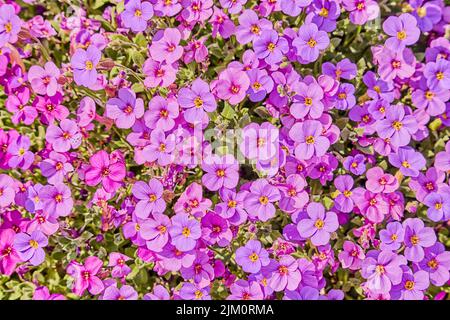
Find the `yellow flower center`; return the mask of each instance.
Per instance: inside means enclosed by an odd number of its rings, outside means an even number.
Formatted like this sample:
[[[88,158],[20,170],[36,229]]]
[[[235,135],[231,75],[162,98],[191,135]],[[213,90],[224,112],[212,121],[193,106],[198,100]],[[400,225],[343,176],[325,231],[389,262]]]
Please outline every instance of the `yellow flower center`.
[[[404,286],[405,288],[406,289],[410,291],[411,290],[413,290],[414,286],[414,282],[412,281],[406,281]]]
[[[419,242],[419,237],[416,235],[412,235],[414,236],[411,236],[410,240],[413,245],[417,245]]]
[[[347,196],[347,198],[351,196],[352,194],[352,192],[348,190],[345,190],[343,193],[346,198]]]
[[[410,168],[411,167],[408,161],[407,162],[406,160],[402,162],[402,166],[405,168]]]
[[[417,15],[422,18],[426,16],[427,12],[427,9],[424,7],[421,7],[417,8]]]
[[[312,98],[307,97],[306,99],[305,97],[305,102],[303,103],[307,106],[311,106],[313,102]]]
[[[395,121],[392,123],[392,127],[396,130],[398,131],[402,128],[403,124],[399,121]]]
[[[437,80],[443,80],[444,78],[444,73],[442,72],[438,72],[436,75]]]
[[[259,202],[263,205],[264,205],[268,204],[269,200],[267,196],[262,196],[259,198]]]
[[[260,29],[258,25],[253,25],[251,28],[251,32],[254,34],[258,34],[260,33]]]
[[[259,259],[259,257],[256,253],[252,253],[249,257],[250,261],[255,262]]]
[[[38,242],[35,240],[31,239],[29,242],[29,244],[33,249],[37,249],[39,246]]]
[[[216,172],[217,177],[224,177],[225,175],[225,171],[222,169],[218,169]]]
[[[442,209],[443,206],[442,203],[436,203],[435,205],[435,209],[439,210]]]
[[[196,97],[194,100],[194,104],[196,108],[199,108],[203,106],[203,101],[200,97]]]
[[[186,237],[189,237],[191,233],[190,229],[188,227],[184,227],[182,231],[182,235]]]
[[[314,224],[316,228],[320,230],[321,229],[324,227],[324,221],[320,219],[316,220],[315,224]]]
[[[267,49],[271,52],[273,52],[275,50],[276,46],[275,44],[271,42],[271,43],[268,44]]]
[[[133,14],[137,17],[141,17],[142,15],[142,11],[138,9],[136,11],[135,9],[135,14]]]
[[[310,48],[314,48],[316,46],[317,42],[315,39],[312,38],[311,37],[307,43]]]
[[[7,23],[6,23],[4,27],[6,32],[6,33],[10,33],[12,30],[12,24],[13,23],[9,22]]]
[[[306,139],[306,143],[309,144],[314,144],[315,140],[313,136],[308,136]]]
[[[236,207],[237,203],[237,202],[233,200],[229,200],[227,205],[229,208],[233,208]]]
[[[404,40],[406,37],[406,33],[403,29],[402,31],[397,32],[397,39],[400,40]]]
[[[157,196],[155,194],[151,194],[149,197],[149,201],[151,202],[155,202],[157,200]]]
[[[254,88],[252,89],[258,90],[260,89],[262,85],[260,84],[262,83],[260,83],[256,81],[257,82],[254,82],[252,86]]]
[[[322,8],[321,9],[319,13],[320,16],[324,17],[328,17],[329,11],[325,8],[324,7]]]
[[[93,63],[89,60],[85,62],[85,66],[86,70],[90,71],[91,70],[93,69]]]

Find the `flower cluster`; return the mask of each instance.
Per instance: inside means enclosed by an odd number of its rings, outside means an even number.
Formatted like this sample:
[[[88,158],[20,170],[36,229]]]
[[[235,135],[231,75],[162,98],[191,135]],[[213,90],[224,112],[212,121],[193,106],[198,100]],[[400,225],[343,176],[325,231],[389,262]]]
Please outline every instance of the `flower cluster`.
[[[355,0],[106,0],[73,2],[0,0],[0,299],[245,299],[416,299],[443,299],[448,294],[450,274],[450,182],[450,48],[449,35],[450,8],[441,0],[401,0],[389,1]]]

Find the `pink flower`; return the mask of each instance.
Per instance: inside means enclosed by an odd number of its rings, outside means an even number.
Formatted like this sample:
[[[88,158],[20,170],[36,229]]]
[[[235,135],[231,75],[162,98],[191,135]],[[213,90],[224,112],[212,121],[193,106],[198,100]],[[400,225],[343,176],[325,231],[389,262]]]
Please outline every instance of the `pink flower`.
[[[75,280],[73,287],[73,292],[79,296],[82,296],[87,289],[92,295],[100,294],[104,290],[104,286],[100,278],[96,276],[100,270],[103,264],[102,260],[96,257],[92,256],[87,258],[83,264],[73,261],[70,263],[67,269],[67,273],[72,276]]]
[[[108,192],[113,192],[119,188],[126,174],[126,168],[124,163],[119,159],[113,159],[112,155],[108,155],[107,152],[102,150],[94,154],[90,159],[90,167],[86,171],[85,176],[86,184],[90,186],[95,186],[101,182],[104,189]]]

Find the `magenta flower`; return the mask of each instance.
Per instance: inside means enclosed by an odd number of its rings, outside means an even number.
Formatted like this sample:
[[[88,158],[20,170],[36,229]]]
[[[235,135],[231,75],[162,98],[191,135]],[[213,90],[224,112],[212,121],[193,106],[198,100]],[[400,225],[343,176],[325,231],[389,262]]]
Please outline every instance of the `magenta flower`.
[[[296,50],[297,58],[301,63],[306,64],[311,62],[316,61],[319,56],[320,51],[325,49],[330,45],[330,41],[326,32],[324,31],[319,31],[317,25],[310,23],[305,23],[299,28],[298,33],[298,37],[295,38],[292,43],[293,46]]]
[[[65,152],[70,150],[71,148],[74,149],[78,148],[81,144],[82,140],[82,136],[79,130],[77,123],[69,119],[65,119],[61,121],[59,126],[51,125],[47,128],[46,137],[47,142],[52,145],[53,150],[57,152]]]
[[[269,122],[265,122],[260,125],[256,123],[251,123],[244,127],[242,131],[242,140],[239,144],[239,148],[243,155],[249,159],[263,160],[264,161],[273,159],[279,147],[279,130],[274,125]]]
[[[55,293],[51,294],[48,288],[44,286],[42,286],[37,288],[36,288],[33,295],[33,300],[66,300],[65,296],[58,294]]]
[[[205,159],[202,164],[202,169],[207,172],[202,176],[202,182],[206,188],[212,191],[216,191],[223,187],[230,189],[234,188],[237,184],[239,179],[239,173],[238,175],[239,166],[235,158],[231,155],[226,155],[221,157],[214,155]]]
[[[114,120],[117,127],[126,129],[132,127],[137,119],[142,117],[144,114],[144,104],[142,98],[136,98],[136,94],[131,90],[127,88],[121,88],[118,92],[118,98],[113,98],[108,100],[106,104],[106,116]]]
[[[239,103],[243,100],[250,85],[250,81],[246,73],[235,69],[228,68],[219,74],[219,77],[215,87],[216,92],[217,90],[217,95],[220,99],[227,100],[230,104],[235,105]]]
[[[262,291],[261,286],[258,282],[254,281],[248,281],[239,279],[230,286],[231,294],[227,298],[227,300],[261,300],[265,297]]]
[[[15,269],[17,264],[21,261],[21,259],[14,245],[14,240],[16,233],[11,229],[0,229],[0,274],[4,275],[9,276],[13,273]]]
[[[104,189],[108,192],[113,192],[119,188],[126,174],[126,168],[124,163],[119,159],[115,159],[105,151],[102,150],[94,154],[90,159],[90,167],[86,170],[85,175],[85,180],[87,185],[92,186],[96,186],[101,182]]]
[[[48,245],[48,240],[46,236],[39,230],[34,230],[31,234],[23,233],[16,234],[14,240],[14,247],[17,251],[19,256],[22,261],[28,261],[34,266],[40,265],[45,259],[45,252],[43,248]]]
[[[295,123],[290,130],[289,133],[290,138],[296,142],[295,150],[294,152],[297,159],[302,160],[308,160],[315,156],[319,157],[325,154],[330,145],[330,141],[326,137],[322,136],[323,127],[319,121],[311,120],[307,120],[303,122]]]
[[[201,221],[202,227],[202,235],[205,240],[209,243],[218,245],[224,247],[228,245],[231,241],[233,237],[232,231],[229,228],[227,221],[219,215],[211,212],[209,212],[203,217]]]
[[[191,218],[186,214],[177,214],[172,217],[172,225],[169,229],[169,233],[171,238],[171,243],[179,250],[183,252],[189,251],[195,248],[197,241],[201,236],[201,227],[199,222],[195,219]]]
[[[101,58],[101,52],[98,48],[91,44],[86,50],[79,48],[76,50],[71,59],[71,66],[73,70],[73,74],[74,80],[76,84],[92,88],[97,81],[98,74],[96,68]]]
[[[18,125],[21,121],[26,125],[32,124],[37,117],[38,113],[35,107],[28,104],[30,97],[30,91],[28,88],[24,88],[24,89],[17,92],[16,95],[10,95],[5,102],[6,109],[10,112],[14,114],[11,119],[14,124]]]
[[[93,256],[86,258],[84,264],[80,264],[74,261],[70,263],[67,269],[67,273],[72,276],[75,280],[73,286],[73,291],[76,295],[81,296],[87,290],[93,295],[100,294],[104,289],[104,285],[100,279],[97,275],[103,265],[103,261],[96,257]]]
[[[153,38],[153,42],[149,49],[152,58],[156,61],[164,61],[169,64],[173,63],[180,59],[183,54],[183,48],[179,44],[181,37],[181,33],[178,29],[172,28],[167,28],[157,32]]]
[[[259,179],[252,182],[249,192],[246,197],[244,201],[245,208],[249,214],[253,217],[258,217],[262,221],[266,221],[275,216],[275,207],[273,203],[280,200],[280,194],[277,188],[273,186],[265,179]]]
[[[406,50],[397,50],[395,51],[385,48],[382,53],[379,57],[379,63],[378,72],[382,80],[387,81],[393,80],[397,77],[401,79],[405,79],[410,77],[414,74],[415,69],[413,65],[414,61],[414,56],[408,55]]]
[[[255,240],[249,240],[244,247],[239,247],[236,251],[236,261],[238,265],[242,267],[243,271],[249,273],[258,273],[261,269],[261,267],[267,266],[270,262],[269,256],[268,252],[264,249],[259,241]]]
[[[168,131],[172,129],[175,125],[175,120],[179,115],[179,106],[175,98],[171,98],[165,99],[160,96],[154,96],[149,103],[149,110],[145,112],[144,117],[146,126],[152,129],[160,129],[164,131]]]
[[[183,116],[186,121],[190,123],[196,123],[208,117],[206,112],[212,112],[217,109],[217,104],[213,94],[211,94],[208,83],[199,78],[193,81],[190,89],[186,88],[181,88],[178,93],[178,102],[182,108],[184,108]]]
[[[144,83],[146,87],[153,88],[160,86],[167,87],[175,81],[177,72],[176,67],[170,64],[163,62],[159,62],[149,58],[145,62],[143,66],[143,72],[146,76]]]
[[[37,94],[51,96],[55,95],[59,88],[58,82],[57,82],[60,75],[60,71],[54,63],[50,61],[45,63],[44,68],[39,66],[35,65],[30,68],[28,72],[28,80],[31,84],[32,88]]]
[[[131,258],[123,254],[116,252],[112,252],[109,256],[109,260],[108,267],[113,267],[111,274],[114,277],[121,278],[127,276],[130,272],[131,274],[131,268],[125,263],[130,260],[131,260]]]
[[[368,21],[373,20],[379,16],[380,9],[376,1],[368,0],[343,0],[342,3],[346,11],[350,12],[350,21],[355,24],[359,25],[363,25]]]
[[[399,183],[397,179],[392,175],[385,173],[383,169],[379,167],[374,167],[369,169],[366,174],[367,180],[365,185],[366,189],[374,193],[390,193],[395,191],[399,188]]]
[[[346,240],[343,245],[343,251],[340,252],[338,256],[343,268],[347,268],[351,270],[360,270],[362,263],[365,258],[365,255],[363,250],[360,246],[356,244],[351,241]]]
[[[338,229],[339,225],[337,217],[334,212],[329,212],[325,213],[325,209],[322,204],[318,203],[309,203],[306,209],[307,218],[303,219],[298,222],[297,228],[300,235],[304,238],[310,238],[313,245],[317,246],[324,245],[328,243],[330,238],[330,234]]]
[[[285,184],[281,185],[281,198],[279,202],[279,206],[281,210],[288,212],[292,212],[299,209],[303,209],[303,208],[309,200],[309,195],[304,189],[306,186],[306,182],[304,178],[300,175],[296,174],[292,174],[287,177]]]
[[[73,201],[70,188],[62,183],[52,185],[47,185],[41,188],[39,192],[39,197],[42,201],[43,209],[51,215],[58,217],[59,216],[67,216],[71,213],[73,206]]]
[[[353,190],[354,195],[354,199],[357,206],[361,212],[367,219],[373,223],[379,223],[383,221],[385,216],[389,211],[389,206],[387,201],[382,194],[378,193],[373,193],[363,188],[357,188]]]
[[[145,1],[141,2],[140,0],[129,0],[125,5],[125,10],[120,14],[122,23],[126,28],[130,28],[135,33],[143,31],[147,28],[147,21],[151,19],[154,13],[152,3]]]
[[[133,185],[132,192],[135,197],[139,200],[135,208],[135,213],[138,217],[143,219],[147,218],[150,214],[157,213],[163,213],[166,207],[166,203],[162,198],[163,190],[163,186],[160,181],[154,178],[149,180],[148,184],[144,182],[138,181]]]

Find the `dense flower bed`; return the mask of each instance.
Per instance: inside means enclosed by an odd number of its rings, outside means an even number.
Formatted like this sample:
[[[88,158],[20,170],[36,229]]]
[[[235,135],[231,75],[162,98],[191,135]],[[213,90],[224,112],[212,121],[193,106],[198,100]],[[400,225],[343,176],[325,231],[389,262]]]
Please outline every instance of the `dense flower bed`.
[[[450,151],[450,51],[449,34],[450,9],[443,1],[301,0],[124,0],[77,1],[0,0],[0,299],[444,299],[449,291]]]

